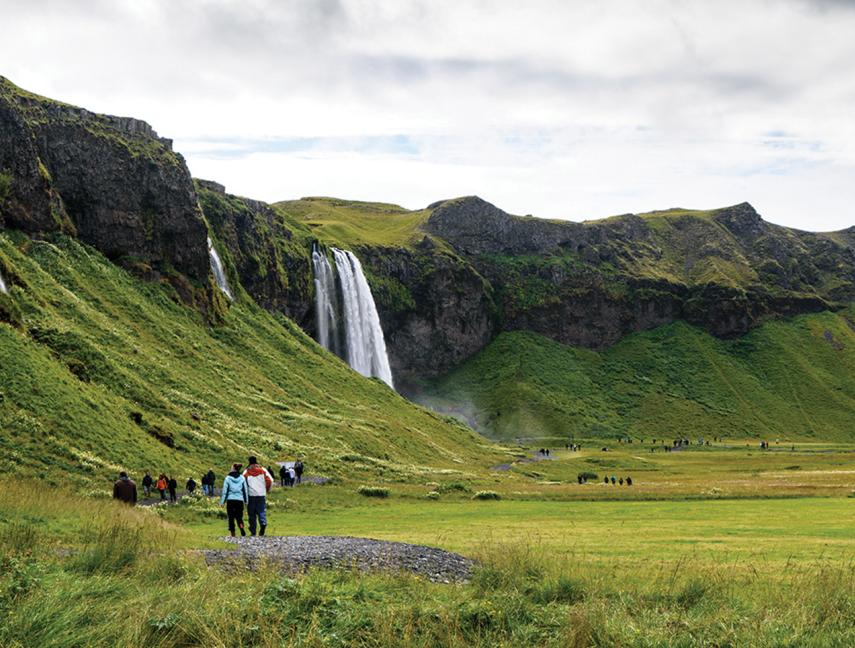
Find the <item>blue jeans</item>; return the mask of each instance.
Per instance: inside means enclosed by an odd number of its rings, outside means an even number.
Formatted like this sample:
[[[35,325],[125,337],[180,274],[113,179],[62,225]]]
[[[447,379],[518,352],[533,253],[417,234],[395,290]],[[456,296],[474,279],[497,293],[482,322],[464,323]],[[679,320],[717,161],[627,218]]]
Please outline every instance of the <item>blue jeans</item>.
[[[248,518],[250,533],[252,535],[256,535],[256,517],[260,526],[260,535],[264,535],[264,531],[267,524],[266,513],[266,497],[262,496],[250,496],[248,504]]]

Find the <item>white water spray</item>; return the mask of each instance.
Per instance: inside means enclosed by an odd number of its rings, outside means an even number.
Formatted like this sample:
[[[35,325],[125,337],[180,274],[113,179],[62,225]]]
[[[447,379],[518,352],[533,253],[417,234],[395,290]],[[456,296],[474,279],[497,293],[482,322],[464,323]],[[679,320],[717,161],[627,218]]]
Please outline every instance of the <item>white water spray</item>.
[[[340,304],[332,267],[325,255],[316,248],[313,252],[316,294],[316,311],[318,319],[318,341],[326,348],[343,357],[351,367],[363,375],[377,377],[394,388],[384,337],[374,299],[358,258],[350,252],[332,248],[341,292]],[[344,328],[344,354],[340,353],[341,336],[338,331],[339,318]],[[341,318],[336,315],[340,306]]]
[[[215,280],[218,286],[228,299],[233,301],[234,297],[229,287],[221,260],[216,250],[213,246],[211,238],[207,237],[207,242],[211,269],[214,275]]]
[[[8,289],[4,281],[2,274],[0,274],[0,292],[5,293],[3,294],[8,294]]]

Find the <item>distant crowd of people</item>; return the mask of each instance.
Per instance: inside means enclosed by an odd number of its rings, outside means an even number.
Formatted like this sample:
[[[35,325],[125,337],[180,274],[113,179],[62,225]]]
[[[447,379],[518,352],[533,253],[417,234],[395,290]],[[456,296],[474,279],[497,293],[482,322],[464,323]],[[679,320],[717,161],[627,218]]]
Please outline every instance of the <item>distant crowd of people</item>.
[[[614,474],[611,477],[607,476],[604,477],[604,484],[609,484],[613,485],[617,484],[622,485],[632,486],[632,479],[629,475],[625,479],[622,477],[617,478]]]
[[[220,504],[226,508],[229,533],[234,537],[238,529],[243,537],[247,534],[242,515],[246,507],[250,535],[264,536],[267,525],[266,498],[274,484],[273,469],[260,466],[255,456],[250,456],[245,471],[240,463],[232,464],[230,472],[225,476],[220,493]],[[160,473],[155,480],[147,470],[142,479],[144,497],[149,499],[154,489],[159,493],[161,501],[178,502],[178,483],[174,476]],[[113,498],[133,506],[138,502],[137,484],[129,478],[127,472],[122,471],[113,487]],[[283,463],[278,471],[281,487],[292,487],[301,483],[304,469],[303,462],[299,459],[291,464]],[[208,498],[216,495],[216,476],[212,468],[200,480],[202,491]],[[194,493],[197,487],[197,481],[191,476],[184,485],[188,494]]]

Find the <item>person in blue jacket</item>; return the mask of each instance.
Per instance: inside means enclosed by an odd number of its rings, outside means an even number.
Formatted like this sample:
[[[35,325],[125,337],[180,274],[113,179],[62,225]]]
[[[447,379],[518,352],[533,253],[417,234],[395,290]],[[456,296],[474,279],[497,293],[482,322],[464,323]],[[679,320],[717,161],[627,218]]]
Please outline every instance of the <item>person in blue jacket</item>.
[[[221,497],[221,505],[225,504],[228,518],[228,526],[231,536],[235,537],[235,525],[240,529],[241,537],[246,535],[243,519],[244,506],[248,503],[248,490],[246,482],[241,473],[242,464],[234,463],[231,472],[224,478]]]

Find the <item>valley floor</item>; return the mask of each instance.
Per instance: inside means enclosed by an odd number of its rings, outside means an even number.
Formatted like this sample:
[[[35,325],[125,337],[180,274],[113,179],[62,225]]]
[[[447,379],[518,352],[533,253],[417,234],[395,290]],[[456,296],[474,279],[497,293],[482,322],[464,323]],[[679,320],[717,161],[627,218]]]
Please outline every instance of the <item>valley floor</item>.
[[[441,585],[409,574],[365,573],[347,569],[313,571],[298,577],[282,574],[270,563],[250,572],[238,564],[231,570],[206,567],[200,548],[228,549],[219,539],[227,530],[217,500],[189,496],[176,505],[132,509],[36,483],[5,482],[0,489],[0,643],[9,646],[198,646],[851,646],[855,641],[855,447],[836,444],[763,452],[734,443],[724,447],[657,454],[653,465],[633,463],[647,458],[634,446],[551,451],[549,460],[528,461],[536,448],[518,449],[520,463],[468,477],[442,475],[436,480],[373,481],[367,472],[326,484],[274,489],[269,502],[269,533],[276,535],[349,535],[424,544],[461,553],[478,561],[470,583]],[[576,473],[607,457],[610,473],[634,475],[633,487],[576,483]],[[361,482],[388,489],[387,498],[365,497],[356,491]],[[500,499],[476,499],[477,491],[494,491]],[[715,484],[729,488],[726,498]]]

